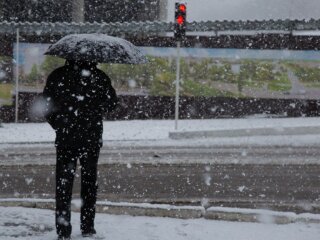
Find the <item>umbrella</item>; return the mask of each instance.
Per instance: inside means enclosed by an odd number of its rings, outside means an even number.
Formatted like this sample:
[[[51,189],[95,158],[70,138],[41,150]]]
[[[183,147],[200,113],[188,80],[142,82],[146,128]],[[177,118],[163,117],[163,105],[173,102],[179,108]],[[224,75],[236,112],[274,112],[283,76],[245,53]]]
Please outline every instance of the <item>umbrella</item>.
[[[61,57],[69,60],[84,61],[88,61],[100,63],[114,63],[133,64],[146,63],[147,59],[138,48],[131,43],[121,38],[114,37],[103,34],[72,34],[64,37],[54,44],[49,47],[45,54],[46,55],[51,55]]]

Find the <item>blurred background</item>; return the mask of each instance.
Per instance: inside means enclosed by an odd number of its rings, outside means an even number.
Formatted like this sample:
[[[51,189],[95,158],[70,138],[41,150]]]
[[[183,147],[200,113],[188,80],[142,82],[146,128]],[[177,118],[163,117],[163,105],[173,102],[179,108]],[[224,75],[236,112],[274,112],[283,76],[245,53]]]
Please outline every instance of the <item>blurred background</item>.
[[[298,32],[294,29],[283,28],[281,24],[293,24],[296,20],[318,18],[319,2],[314,0],[304,2],[293,0],[276,1],[252,0],[198,0],[187,0],[187,20],[191,22],[196,21],[203,26],[207,23],[220,23],[232,26],[226,31],[189,31],[181,50],[181,88],[182,102],[192,102],[199,106],[198,97],[202,98],[200,102],[205,104],[204,110],[195,114],[195,107],[187,107],[182,111],[183,117],[215,117],[225,115],[216,111],[212,112],[212,99],[219,97],[241,101],[248,99],[263,100],[262,108],[250,107],[252,109],[261,109],[260,114],[272,106],[285,109],[296,103],[296,99],[308,100],[317,100],[320,93],[320,82],[319,53],[316,45],[319,33],[317,29]],[[27,0],[16,1],[2,0],[0,4],[0,22],[3,29],[0,33],[0,106],[14,106],[15,82],[18,78],[22,121],[29,120],[26,110],[36,95],[42,92],[48,73],[65,63],[63,59],[42,55],[49,45],[70,32],[77,32],[78,26],[69,24],[86,24],[81,27],[81,32],[91,31],[89,23],[99,25],[117,23],[156,23],[160,25],[174,21],[174,1],[162,0],[109,1],[105,0],[86,1],[64,0],[31,1]],[[124,30],[111,35],[123,37],[138,45],[148,57],[149,63],[145,65],[131,65],[101,64],[99,67],[110,76],[120,96],[136,96],[130,100],[123,97],[125,103],[133,102],[137,106],[142,97],[152,96],[154,100],[166,114],[152,114],[145,107],[139,110],[147,113],[128,118],[163,118],[172,117],[173,110],[167,109],[164,105],[171,105],[175,92],[176,64],[176,44],[172,32],[153,29],[153,33],[139,29],[133,34],[125,31],[125,25],[121,25]],[[231,28],[246,20],[265,22],[268,27],[263,31]],[[19,50],[17,47],[15,23],[24,23],[19,38]],[[314,113],[317,102],[300,101],[298,105],[309,105]],[[44,32],[40,23],[52,23],[52,32]],[[12,111],[7,107],[3,121],[10,121]],[[274,104],[274,99],[290,99],[285,106],[280,100],[279,105]],[[272,25],[272,21],[282,19],[278,27]],[[234,111],[228,112],[224,106],[228,116],[239,116]],[[240,115],[251,114],[242,109]],[[294,113],[293,115],[305,115],[305,109],[303,113]],[[118,113],[120,119],[124,117],[124,113]],[[168,97],[166,101],[156,97]],[[278,114],[289,114],[286,110]],[[265,99],[273,99],[269,104]],[[271,109],[271,113],[280,111]],[[59,31],[59,26],[65,30]],[[149,28],[156,28],[154,24]]]

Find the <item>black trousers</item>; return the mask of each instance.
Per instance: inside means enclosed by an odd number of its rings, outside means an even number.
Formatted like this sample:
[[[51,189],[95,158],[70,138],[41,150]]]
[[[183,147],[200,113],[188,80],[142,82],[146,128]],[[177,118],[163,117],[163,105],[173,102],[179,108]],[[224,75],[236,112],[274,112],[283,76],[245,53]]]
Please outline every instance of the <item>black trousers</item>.
[[[97,165],[100,149],[99,147],[92,149],[81,148],[79,149],[65,148],[57,146],[56,180],[56,227],[58,235],[63,236],[70,236],[72,230],[71,221],[71,207],[72,191],[77,162],[79,160],[81,167],[81,226],[80,226],[82,233],[87,233],[93,230],[94,228],[95,208],[97,192]]]

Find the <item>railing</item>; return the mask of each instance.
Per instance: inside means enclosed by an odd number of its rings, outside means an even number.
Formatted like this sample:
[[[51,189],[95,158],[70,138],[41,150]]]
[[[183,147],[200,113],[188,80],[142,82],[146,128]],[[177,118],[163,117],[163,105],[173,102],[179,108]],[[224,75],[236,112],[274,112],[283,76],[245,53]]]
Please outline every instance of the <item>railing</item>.
[[[15,34],[17,28],[19,28],[22,35],[38,35],[55,34],[62,35],[74,33],[94,33],[98,32],[113,35],[127,36],[136,35],[158,36],[167,33],[172,33],[174,26],[172,22],[152,22],[148,21],[144,22],[131,22],[99,23],[95,22],[93,23],[57,22],[53,23],[49,22],[10,22],[4,21],[0,23],[0,34]],[[316,31],[320,29],[320,19],[300,20],[290,20],[275,20],[253,21],[217,21],[195,22],[189,22],[187,25],[187,32],[213,32],[217,34],[220,32],[229,31],[254,31],[252,32],[262,31],[266,33],[279,32],[305,31]]]

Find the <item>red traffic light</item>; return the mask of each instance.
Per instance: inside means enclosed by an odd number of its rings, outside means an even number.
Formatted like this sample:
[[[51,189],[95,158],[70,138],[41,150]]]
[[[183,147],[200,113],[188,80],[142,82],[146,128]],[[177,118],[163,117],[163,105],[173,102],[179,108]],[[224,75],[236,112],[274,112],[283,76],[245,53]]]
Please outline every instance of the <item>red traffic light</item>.
[[[179,25],[182,25],[185,21],[184,17],[182,16],[178,16],[176,20]]]
[[[185,13],[186,11],[186,5],[184,4],[180,4],[178,8],[179,10],[180,11]]]
[[[174,31],[174,35],[175,39],[180,40],[184,39],[185,38],[186,26],[186,13],[187,9],[186,8],[186,4],[180,3],[175,3],[175,20]]]
[[[186,6],[185,4],[177,3],[176,4],[176,13],[175,15],[176,23],[181,26],[181,25],[185,24],[186,18]]]

